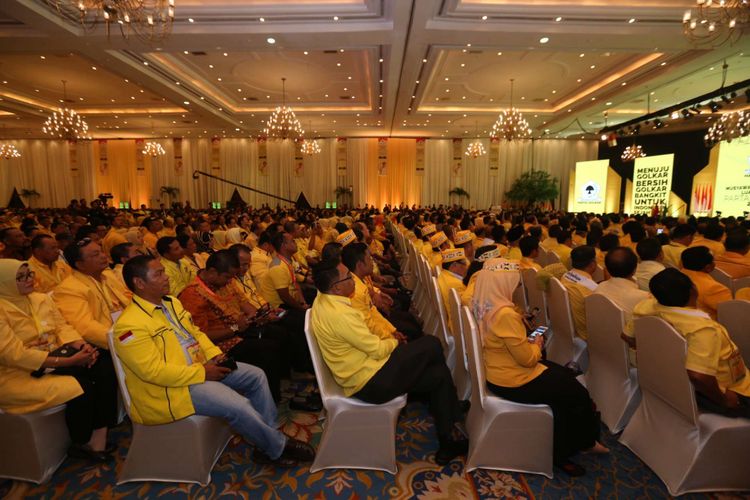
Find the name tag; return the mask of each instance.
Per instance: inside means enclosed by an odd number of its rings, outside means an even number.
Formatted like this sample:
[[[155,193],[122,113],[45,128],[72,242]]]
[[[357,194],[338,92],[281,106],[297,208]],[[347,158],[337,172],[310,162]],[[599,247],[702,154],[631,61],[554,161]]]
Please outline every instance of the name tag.
[[[598,285],[592,280],[581,276],[570,271],[563,275],[563,279],[583,286],[592,291],[596,289]]]
[[[187,346],[187,351],[193,363],[199,364],[203,364],[207,361],[205,357],[199,343],[195,342]]]
[[[746,375],[747,370],[739,351],[737,351],[730,357],[728,361],[730,375],[733,385],[743,379]]]

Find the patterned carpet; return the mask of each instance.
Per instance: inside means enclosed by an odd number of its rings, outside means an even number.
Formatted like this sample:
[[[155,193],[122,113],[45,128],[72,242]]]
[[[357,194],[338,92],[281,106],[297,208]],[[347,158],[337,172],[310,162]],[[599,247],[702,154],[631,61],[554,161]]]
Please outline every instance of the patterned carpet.
[[[613,451],[609,456],[580,455],[576,460],[588,470],[585,477],[573,479],[558,473],[552,481],[542,476],[494,471],[463,472],[464,460],[456,460],[444,467],[434,464],[434,456],[437,446],[431,417],[422,403],[410,403],[401,413],[397,434],[397,449],[399,472],[395,477],[383,472],[348,470],[329,470],[310,474],[307,467],[281,470],[255,464],[250,461],[250,446],[237,436],[233,438],[214,469],[211,483],[205,487],[193,484],[149,483],[130,483],[115,487],[115,477],[124,460],[130,437],[128,424],[124,423],[112,431],[112,437],[119,445],[116,461],[109,466],[90,466],[73,459],[67,459],[48,484],[40,486],[25,483],[8,481],[0,482],[0,498],[157,498],[161,499],[184,498],[352,499],[387,498],[443,499],[540,498],[664,498],[669,496],[661,481],[635,456],[608,434],[603,435],[605,444]],[[289,412],[283,401],[280,414],[284,432],[316,445],[322,428],[316,414]],[[689,495],[684,498],[750,498],[746,495]]]

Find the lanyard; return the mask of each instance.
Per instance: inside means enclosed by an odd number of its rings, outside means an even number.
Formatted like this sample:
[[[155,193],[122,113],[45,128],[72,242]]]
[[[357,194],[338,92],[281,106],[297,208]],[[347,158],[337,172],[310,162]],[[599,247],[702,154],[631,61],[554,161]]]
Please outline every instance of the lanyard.
[[[108,291],[107,293],[106,287],[101,285],[94,277],[88,276],[94,284],[96,289],[104,300],[104,302],[108,307],[108,315],[121,308],[115,307],[120,303],[115,304],[114,300],[110,297]]]
[[[298,283],[296,277],[292,264],[279,254],[278,256],[281,262],[283,262],[287,267],[291,276],[292,282],[298,295],[298,300],[303,300],[304,296]]]

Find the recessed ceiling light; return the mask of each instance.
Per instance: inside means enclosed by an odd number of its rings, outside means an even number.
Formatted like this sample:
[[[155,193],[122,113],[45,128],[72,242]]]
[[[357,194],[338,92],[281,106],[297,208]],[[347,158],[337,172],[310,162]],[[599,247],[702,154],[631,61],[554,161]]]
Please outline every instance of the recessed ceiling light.
[[[268,38],[267,39],[267,43],[270,44],[275,44],[276,42],[276,40],[274,38],[270,37]],[[225,54],[226,56],[226,53]]]
[[[40,56],[41,59],[44,60],[47,58],[44,56]]]
[[[339,17],[338,16],[334,16],[333,19],[334,21],[338,21],[339,19]]]
[[[341,67],[341,63],[337,63],[337,65],[336,63],[337,67]]]
[[[348,80],[352,80],[352,77],[350,76],[348,76]]]
[[[449,77],[445,77],[444,79],[445,81],[449,81]]]
[[[194,19],[192,18],[188,18],[188,20],[190,23],[194,23]]]
[[[564,19],[563,18],[559,16],[555,18],[555,22],[560,22]]]
[[[304,55],[308,55],[310,53],[308,51],[304,51],[303,53]]]
[[[590,69],[595,69],[596,67],[596,65],[592,65],[591,64]]]
[[[665,66],[668,64],[665,62],[663,62],[659,65],[661,66]]]
[[[97,67],[93,66],[90,68],[95,71],[97,70]]]
[[[549,42],[549,37],[542,37],[539,41],[541,44],[545,44]]]
[[[210,64],[209,63],[209,68],[212,69],[214,68],[214,65]]]
[[[265,19],[262,17],[260,17],[259,20],[261,22],[265,22]]]
[[[427,62],[427,59],[422,59],[422,62],[425,63]]]
[[[182,52],[186,55],[187,55],[190,53],[186,50],[185,50]]]
[[[552,90],[552,94],[556,94],[558,92],[556,90]]]
[[[229,55],[227,54],[229,53],[225,52],[222,54],[226,57]]]
[[[143,64],[146,66],[148,66],[148,62],[147,61],[143,61]]]
[[[188,105],[191,103],[188,101],[184,101],[182,102],[186,105]]]
[[[627,84],[627,82],[623,82],[622,81],[621,86],[626,86]]]
[[[488,19],[488,16],[484,15],[480,18],[484,21]]]
[[[579,54],[580,59],[581,58],[585,57],[585,53],[580,53],[582,54]]]
[[[627,21],[629,22],[627,23],[632,24],[636,22],[636,19],[634,18],[632,18]]]

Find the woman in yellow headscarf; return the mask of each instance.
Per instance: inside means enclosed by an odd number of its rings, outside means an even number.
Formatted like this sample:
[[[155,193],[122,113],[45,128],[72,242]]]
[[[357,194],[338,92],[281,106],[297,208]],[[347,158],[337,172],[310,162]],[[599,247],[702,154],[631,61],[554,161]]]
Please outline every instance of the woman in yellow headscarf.
[[[553,463],[570,476],[584,475],[585,471],[582,467],[570,461],[569,457],[579,451],[588,449],[598,453],[607,453],[607,449],[597,441],[599,437],[600,421],[588,392],[576,379],[572,371],[554,363],[542,359],[543,336],[527,337],[527,332],[522,316],[514,309],[513,293],[520,281],[520,266],[518,262],[500,258],[486,261],[482,270],[478,272],[472,304],[482,340],[484,362],[488,389],[499,397],[524,404],[545,404],[550,406],[554,414],[553,437]]]
[[[48,295],[34,292],[34,275],[27,263],[12,259],[0,259],[0,407],[4,412],[23,414],[66,404],[66,421],[73,443],[69,451],[71,456],[102,462],[109,460],[111,451],[106,448],[107,427],[115,425],[117,412],[116,381],[111,361],[108,355],[100,359],[98,350],[85,342],[73,328],[65,322]],[[53,356],[53,351],[62,346],[72,347],[75,354],[69,357]]]

